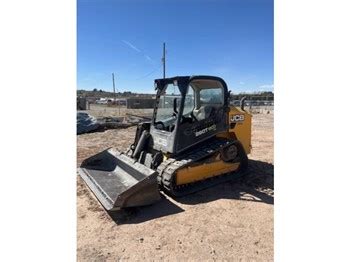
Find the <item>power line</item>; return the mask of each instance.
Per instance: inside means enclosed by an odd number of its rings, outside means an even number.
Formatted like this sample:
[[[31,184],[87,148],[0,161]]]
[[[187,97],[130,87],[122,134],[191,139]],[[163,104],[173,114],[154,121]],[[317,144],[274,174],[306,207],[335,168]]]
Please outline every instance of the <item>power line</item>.
[[[157,68],[143,76],[139,78],[138,78],[134,80],[139,80],[149,76],[150,75],[154,73],[159,70],[162,66],[161,66]]]

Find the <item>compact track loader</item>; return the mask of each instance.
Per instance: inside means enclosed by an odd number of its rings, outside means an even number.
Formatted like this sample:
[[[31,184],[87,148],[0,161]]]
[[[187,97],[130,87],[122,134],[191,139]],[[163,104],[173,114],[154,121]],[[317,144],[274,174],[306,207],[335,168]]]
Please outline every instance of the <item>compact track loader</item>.
[[[229,98],[230,94],[223,79],[212,76],[179,76],[174,78],[155,79],[156,99],[152,120],[138,125],[134,142],[126,152],[119,152],[113,148],[108,149],[83,161],[78,171],[80,175],[102,204],[108,210],[116,210],[121,208],[148,205],[153,203],[160,199],[160,190],[171,196],[181,196],[195,192],[216,184],[236,178],[244,174],[248,163],[247,155],[251,148],[251,115],[245,111],[243,106],[235,107],[229,105]]]

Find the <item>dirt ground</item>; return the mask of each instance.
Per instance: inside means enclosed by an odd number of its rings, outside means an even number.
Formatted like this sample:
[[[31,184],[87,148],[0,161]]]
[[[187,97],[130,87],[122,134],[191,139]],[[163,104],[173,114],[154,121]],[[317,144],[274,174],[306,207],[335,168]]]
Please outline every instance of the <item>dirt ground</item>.
[[[250,171],[248,175],[238,181],[225,183],[182,198],[174,199],[164,196],[161,201],[151,206],[115,212],[108,214],[85,185],[81,178],[77,175],[77,261],[117,261],[121,260],[138,261],[216,261],[273,261],[273,206],[274,198],[273,175],[273,114],[255,114],[253,118],[253,130],[252,141],[253,149],[250,155]],[[83,159],[111,146],[124,150],[133,140],[135,127],[125,129],[109,130],[104,132],[79,135],[77,139],[77,161],[79,165]]]

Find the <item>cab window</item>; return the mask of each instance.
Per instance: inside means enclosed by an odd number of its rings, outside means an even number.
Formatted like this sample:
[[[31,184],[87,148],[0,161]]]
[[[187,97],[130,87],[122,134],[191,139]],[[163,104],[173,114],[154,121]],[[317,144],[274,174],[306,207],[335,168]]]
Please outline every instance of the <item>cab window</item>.
[[[200,104],[205,105],[203,104],[219,105],[223,105],[224,103],[224,99],[223,92],[222,88],[208,88],[204,89],[201,89],[200,92]]]
[[[192,87],[190,86],[189,85],[185,98],[184,107],[183,111],[183,115],[185,115],[189,114],[193,111],[195,103],[194,96],[194,91]]]

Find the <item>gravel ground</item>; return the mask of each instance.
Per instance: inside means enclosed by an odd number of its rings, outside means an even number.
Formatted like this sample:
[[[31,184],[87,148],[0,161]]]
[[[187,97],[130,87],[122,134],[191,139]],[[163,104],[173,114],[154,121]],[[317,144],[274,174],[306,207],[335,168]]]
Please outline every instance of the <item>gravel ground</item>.
[[[249,156],[250,162],[250,173],[239,181],[225,183],[182,198],[174,199],[164,196],[161,201],[151,206],[132,209],[108,214],[102,207],[91,192],[87,188],[82,180],[77,175],[77,261],[115,261],[120,260],[139,261],[143,260],[150,261],[210,261],[214,260],[239,261],[273,261],[273,203],[274,199],[273,176],[273,114],[258,114],[253,116],[253,131],[252,140],[253,150]],[[116,147],[120,150],[125,150],[134,138],[135,127],[125,129],[109,130],[104,132],[79,135],[77,139],[77,161],[79,166],[82,160],[109,147]]]

